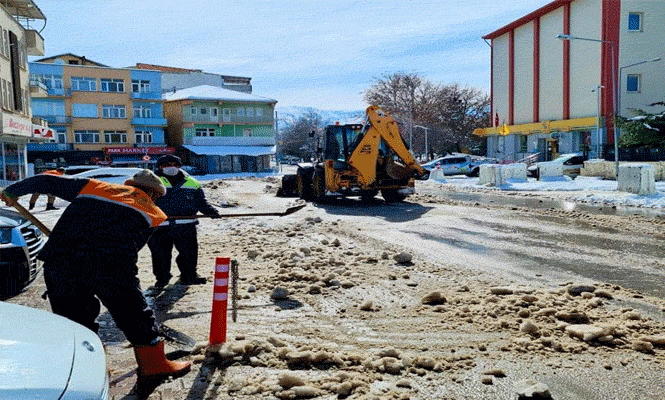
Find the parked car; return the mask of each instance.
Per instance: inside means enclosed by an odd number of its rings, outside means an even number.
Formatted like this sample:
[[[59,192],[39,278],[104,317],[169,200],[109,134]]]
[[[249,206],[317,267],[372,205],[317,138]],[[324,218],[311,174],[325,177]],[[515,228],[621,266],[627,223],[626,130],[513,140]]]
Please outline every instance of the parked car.
[[[465,155],[448,155],[421,165],[424,169],[431,171],[439,167],[443,171],[444,175],[457,175],[464,174],[468,176],[478,176],[481,164],[496,163],[496,160],[479,156]]]
[[[65,175],[72,175],[91,170],[102,168],[101,166],[95,165],[73,165],[75,166],[70,166],[64,167],[65,171]]]
[[[105,354],[101,341],[94,332],[66,318],[45,311],[0,301],[0,353],[2,357],[0,364],[0,399],[24,400],[31,399],[75,399],[104,400],[108,399],[109,385]]]
[[[72,175],[72,177],[79,177],[95,179],[117,184],[122,184],[136,173],[142,170],[142,168],[106,167],[91,170]]]
[[[7,297],[15,294],[35,279],[42,267],[42,262],[35,258],[46,242],[46,236],[34,225],[18,213],[6,208],[0,208],[0,297]]]
[[[580,153],[565,153],[567,154],[562,154],[553,160],[548,162],[562,164],[563,174],[574,178],[581,174],[580,172],[584,165],[585,157]],[[531,177],[538,178],[540,174],[540,163],[535,163],[527,168],[527,175]]]

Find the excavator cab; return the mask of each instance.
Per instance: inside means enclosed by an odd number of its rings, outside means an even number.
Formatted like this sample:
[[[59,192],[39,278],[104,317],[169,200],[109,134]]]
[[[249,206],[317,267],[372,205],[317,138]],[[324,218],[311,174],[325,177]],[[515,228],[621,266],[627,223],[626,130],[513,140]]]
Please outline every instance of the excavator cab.
[[[363,126],[359,124],[348,124],[344,125],[337,124],[327,126],[325,132],[325,141],[323,151],[323,161],[328,160],[333,160],[335,169],[348,169],[348,163],[349,157],[355,147],[362,137],[362,130]]]

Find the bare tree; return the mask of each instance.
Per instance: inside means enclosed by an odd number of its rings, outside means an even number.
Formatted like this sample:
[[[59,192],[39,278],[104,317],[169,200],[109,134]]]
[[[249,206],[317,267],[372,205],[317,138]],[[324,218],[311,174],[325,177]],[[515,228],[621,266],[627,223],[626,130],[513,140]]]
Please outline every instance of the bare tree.
[[[412,130],[413,125],[427,126],[428,130],[428,150],[441,154],[453,151],[468,151],[482,144],[482,140],[472,135],[473,130],[478,127],[487,126],[489,119],[489,97],[477,89],[460,87],[457,83],[443,86],[434,84],[414,73],[400,72],[388,75],[384,75],[365,92],[364,99],[368,103],[382,107],[402,124],[401,130],[407,144],[411,141],[408,135],[413,134],[413,152],[422,154],[425,150],[424,129]]]
[[[286,155],[291,155],[307,159],[311,156],[316,149],[315,139],[311,136],[312,132],[317,133],[322,129],[323,125],[322,117],[317,113],[312,111],[291,122],[286,122],[286,126],[281,130],[279,143],[280,153]]]

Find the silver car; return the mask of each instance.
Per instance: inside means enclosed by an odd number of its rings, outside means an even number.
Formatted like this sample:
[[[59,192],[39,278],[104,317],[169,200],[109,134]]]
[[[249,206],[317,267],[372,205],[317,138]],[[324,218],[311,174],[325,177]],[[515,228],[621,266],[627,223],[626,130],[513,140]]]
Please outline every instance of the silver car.
[[[46,236],[33,224],[18,213],[6,208],[0,208],[0,298],[10,296],[17,293],[35,278],[41,269],[41,261],[37,260],[37,255],[46,242]]]
[[[44,311],[0,301],[0,400],[45,400],[49,399],[70,400],[107,400],[109,393],[109,385],[105,354],[101,341],[95,333],[88,329],[63,317]]]

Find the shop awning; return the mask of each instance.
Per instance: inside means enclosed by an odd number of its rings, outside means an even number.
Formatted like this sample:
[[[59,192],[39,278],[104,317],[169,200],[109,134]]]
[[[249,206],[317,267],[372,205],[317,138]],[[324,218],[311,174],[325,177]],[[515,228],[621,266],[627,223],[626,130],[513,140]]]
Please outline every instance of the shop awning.
[[[276,151],[276,146],[207,146],[185,145],[184,147],[198,155],[215,155],[219,156],[236,155],[258,156],[265,155],[273,155]]]
[[[504,125],[495,127],[481,128],[475,129],[473,134],[479,136],[495,136],[499,135],[503,136],[511,134],[525,135],[545,133],[573,131],[583,129],[595,129],[597,121],[596,117],[549,121],[544,121],[536,123],[513,125]]]

